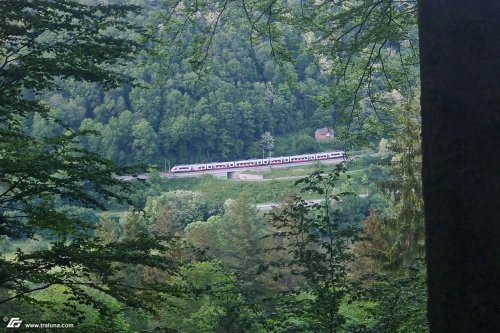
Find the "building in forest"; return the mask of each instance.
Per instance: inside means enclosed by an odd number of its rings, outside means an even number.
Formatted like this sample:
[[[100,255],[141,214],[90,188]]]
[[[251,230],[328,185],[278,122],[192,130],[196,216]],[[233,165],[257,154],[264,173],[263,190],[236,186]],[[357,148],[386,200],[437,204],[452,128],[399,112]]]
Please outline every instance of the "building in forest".
[[[318,141],[332,139],[335,137],[335,133],[333,129],[324,127],[326,128],[320,128],[316,129],[315,133],[315,137],[316,141]]]

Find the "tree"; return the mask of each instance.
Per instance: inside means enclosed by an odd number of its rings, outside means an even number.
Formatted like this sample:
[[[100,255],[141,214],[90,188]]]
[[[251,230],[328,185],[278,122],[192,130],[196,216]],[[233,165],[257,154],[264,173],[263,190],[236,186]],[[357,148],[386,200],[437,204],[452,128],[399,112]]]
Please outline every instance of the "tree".
[[[187,225],[184,230],[185,234],[185,238],[188,243],[200,250],[208,252],[209,255],[218,254],[218,245],[217,232],[218,226],[222,223],[220,215],[215,215],[210,217],[207,221],[201,221],[193,222]]]
[[[419,1],[419,27],[421,52],[423,172],[423,190],[425,206],[426,238],[429,296],[428,309],[431,332],[494,332],[500,330],[500,266],[497,261],[500,256],[500,227],[498,211],[500,196],[498,142],[499,115],[498,75],[500,68],[500,43],[496,37],[500,32],[500,23],[496,14],[500,11],[500,3],[496,1],[471,2],[467,1],[424,1]]]
[[[218,250],[222,259],[232,270],[237,272],[242,275],[242,281],[250,293],[258,293],[256,285],[260,282],[256,278],[259,267],[263,260],[261,251],[262,245],[261,239],[265,233],[262,223],[258,216],[258,212],[254,206],[249,203],[249,199],[247,195],[243,193],[235,200],[229,199],[225,202],[225,212],[218,226],[217,232],[218,238]]]
[[[158,152],[157,141],[157,136],[149,122],[143,118],[133,125],[132,130],[132,134],[134,138],[132,145],[132,150],[138,162],[150,162],[154,161],[156,156]]]
[[[263,153],[263,158],[264,156],[264,151],[267,151],[269,158],[272,154],[272,150],[274,149],[274,139],[270,132],[266,132],[262,134],[261,138],[260,143]]]
[[[95,236],[101,240],[104,244],[118,241],[121,235],[121,229],[120,225],[113,217],[108,214],[104,214],[101,218],[97,227],[95,231]]]
[[[17,250],[12,259],[0,255],[0,307],[5,315],[17,316],[11,304],[32,305],[33,309],[50,305],[50,300],[41,302],[34,295],[35,291],[45,290],[58,285],[63,286],[70,301],[62,304],[74,318],[82,320],[83,313],[74,303],[85,303],[99,310],[100,315],[112,316],[113,310],[95,294],[107,294],[122,304],[150,309],[154,293],[163,287],[144,285],[140,291],[126,284],[116,274],[122,264],[155,267],[171,271],[175,265],[161,254],[168,251],[167,238],[150,238],[142,234],[132,239],[99,244],[91,236],[93,229],[91,223],[71,214],[60,207],[60,202],[104,209],[109,201],[125,199],[118,194],[128,186],[114,178],[113,174],[121,171],[104,158],[80,148],[78,142],[81,132],[73,131],[58,119],[52,119],[63,128],[62,134],[44,135],[38,138],[28,135],[24,128],[31,116],[51,118],[50,108],[39,98],[44,92],[57,90],[59,79],[73,78],[78,81],[100,82],[105,87],[115,86],[127,78],[124,74],[110,69],[112,65],[118,66],[131,57],[139,45],[129,37],[136,29],[126,21],[126,15],[139,9],[133,6],[111,5],[88,5],[68,0],[22,0],[0,3],[0,149],[0,235],[13,239],[30,238],[41,232],[49,236],[51,243],[49,248],[30,251]],[[125,37],[120,37],[115,31],[122,31]]]
[[[240,291],[241,287],[236,275],[228,272],[220,261],[207,261],[194,263],[182,269],[179,275],[174,278],[174,282],[185,288],[193,289],[198,293],[190,297],[170,297],[169,302],[174,305],[161,312],[161,326],[175,329],[181,332],[219,332],[224,333],[265,332],[259,322],[258,313],[252,310],[244,296]]]
[[[178,232],[184,229],[189,223],[201,220],[206,210],[206,204],[201,194],[197,192],[181,190],[167,192],[155,197],[149,197],[146,202],[144,209],[145,213],[149,220],[149,226],[152,230],[164,234],[170,232]]]
[[[361,298],[367,300],[371,306],[368,306],[368,313],[367,317],[371,319],[370,328],[363,332],[378,332],[419,333],[428,333],[429,329],[425,304],[427,303],[426,272],[423,261],[421,258],[408,267],[404,267],[397,275],[386,273],[375,274],[370,281]]]
[[[302,277],[305,283],[293,290],[287,290],[278,304],[281,309],[277,321],[277,332],[287,332],[291,330],[307,332],[341,332],[346,323],[346,317],[339,312],[340,305],[349,292],[348,269],[348,264],[353,260],[353,256],[349,249],[350,244],[357,239],[357,229],[351,225],[341,223],[335,215],[332,206],[333,201],[337,201],[346,193],[339,193],[335,188],[340,175],[345,169],[344,164],[339,164],[325,176],[322,171],[318,171],[305,178],[298,180],[295,185],[301,185],[301,192],[311,192],[323,197],[324,203],[310,205],[300,197],[296,197],[284,209],[273,216],[273,225],[276,231],[272,237],[282,239],[284,245],[276,247],[278,251],[284,251],[289,257],[279,261],[277,265],[284,265],[292,274]]]
[[[379,252],[378,260],[384,269],[400,270],[404,265],[412,264],[415,259],[425,256],[424,245],[424,219],[421,176],[422,156],[420,135],[421,131],[420,110],[417,97],[405,101],[401,101],[396,104],[399,114],[394,117],[398,120],[397,131],[390,140],[380,141],[379,150],[386,150],[384,154],[389,158],[390,174],[375,175],[376,166],[370,166],[370,176],[387,198],[391,198],[391,209],[380,220],[380,228],[378,237],[384,238],[385,245],[375,250]]]
[[[295,153],[300,154],[312,153],[318,151],[318,145],[316,141],[310,136],[306,134],[301,134],[295,139],[295,143],[296,149]]]

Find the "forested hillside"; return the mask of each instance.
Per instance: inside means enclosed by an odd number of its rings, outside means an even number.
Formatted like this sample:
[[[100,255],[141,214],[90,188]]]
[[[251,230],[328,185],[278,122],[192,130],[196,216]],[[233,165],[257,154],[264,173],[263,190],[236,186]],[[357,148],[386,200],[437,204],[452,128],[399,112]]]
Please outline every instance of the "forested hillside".
[[[125,83],[108,91],[99,83],[80,82],[69,79],[60,79],[60,90],[45,93],[44,100],[51,109],[50,116],[61,120],[75,129],[97,131],[101,136],[82,139],[83,147],[99,153],[119,163],[126,164],[148,163],[163,165],[164,157],[173,162],[187,162],[210,161],[255,157],[261,155],[260,137],[265,131],[277,136],[292,133],[294,145],[279,148],[277,153],[290,154],[307,152],[302,147],[316,149],[313,141],[314,129],[321,127],[332,127],[340,131],[343,125],[337,122],[338,114],[334,112],[334,106],[324,107],[313,99],[327,90],[331,78],[312,55],[300,51],[306,48],[307,38],[291,31],[285,37],[293,46],[290,50],[294,59],[294,66],[288,70],[294,73],[295,82],[291,86],[286,74],[279,67],[276,59],[271,54],[269,44],[266,40],[251,41],[247,30],[236,28],[244,22],[244,18],[232,18],[241,21],[222,26],[213,37],[206,65],[210,68],[201,74],[182,54],[162,59],[143,50],[141,57],[129,61],[118,69],[136,79],[133,84]],[[157,14],[163,7],[151,1],[133,1],[142,7],[141,13],[131,15],[129,20],[145,28],[149,25],[158,24]],[[36,138],[43,138],[64,131],[57,124],[43,117],[36,116],[26,125]],[[201,33],[202,25],[211,18],[200,15],[198,26],[187,25],[179,41],[182,50],[189,52],[189,43]]]

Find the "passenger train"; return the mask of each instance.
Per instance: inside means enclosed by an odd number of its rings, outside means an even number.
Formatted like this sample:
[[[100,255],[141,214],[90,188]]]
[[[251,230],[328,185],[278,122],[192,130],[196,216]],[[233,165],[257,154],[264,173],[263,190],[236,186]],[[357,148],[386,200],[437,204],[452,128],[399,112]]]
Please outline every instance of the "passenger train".
[[[331,159],[344,158],[344,151],[333,151],[329,152],[280,157],[272,157],[260,159],[243,160],[228,162],[217,162],[202,164],[191,164],[174,166],[171,170],[171,173],[192,172],[198,172],[230,169],[239,168],[245,168],[270,165],[277,165],[298,163],[312,161],[318,161]]]

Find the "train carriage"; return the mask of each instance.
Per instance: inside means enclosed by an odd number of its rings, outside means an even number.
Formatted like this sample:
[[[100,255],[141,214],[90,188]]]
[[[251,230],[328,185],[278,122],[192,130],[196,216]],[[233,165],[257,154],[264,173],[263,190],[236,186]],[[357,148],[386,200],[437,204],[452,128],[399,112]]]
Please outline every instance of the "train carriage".
[[[181,165],[179,166],[174,166],[171,170],[172,173],[179,172],[188,172],[192,170],[192,166],[190,165]]]
[[[212,163],[213,167],[213,169],[217,170],[222,169],[227,169],[229,166],[229,162],[225,162],[223,163]]]
[[[257,166],[257,161],[259,160],[245,160],[241,161],[238,161],[234,162],[234,167],[248,167]]]
[[[192,165],[192,171],[196,171],[200,172],[201,171],[205,171],[207,169],[207,165],[205,164],[194,164],[196,165]]]
[[[344,152],[342,151],[336,151],[334,152],[329,152],[328,154],[330,159],[331,158],[343,158],[344,156]]]
[[[321,160],[328,159],[329,157],[328,153],[319,153],[315,155],[316,159],[317,160]]]
[[[313,156],[311,155],[299,155],[295,156],[290,156],[290,163],[306,162],[310,160],[310,156]]]

